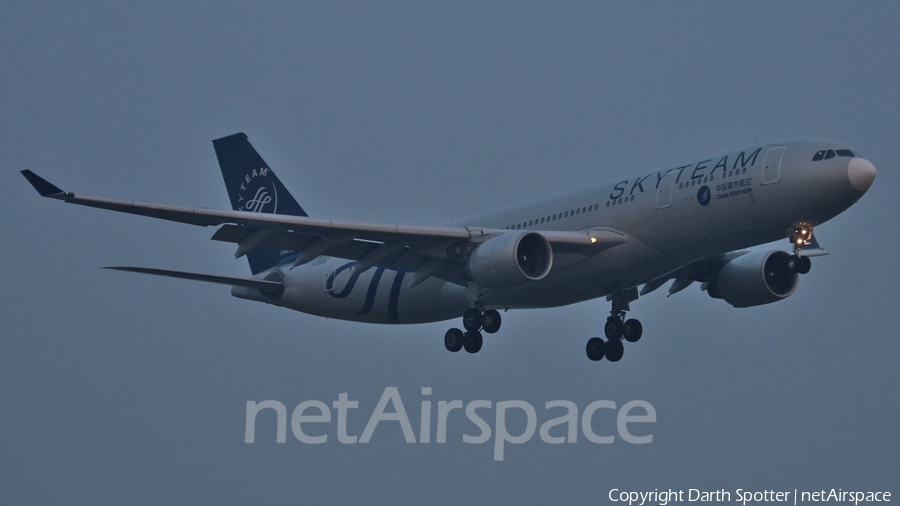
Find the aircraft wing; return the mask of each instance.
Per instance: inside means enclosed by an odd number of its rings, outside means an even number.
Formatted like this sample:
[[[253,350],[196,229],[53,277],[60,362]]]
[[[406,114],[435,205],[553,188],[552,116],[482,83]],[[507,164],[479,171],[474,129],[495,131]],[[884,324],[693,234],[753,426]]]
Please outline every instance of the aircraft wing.
[[[187,207],[81,195],[62,190],[29,170],[23,170],[22,174],[42,196],[57,199],[69,203],[201,226],[221,226],[211,239],[239,244],[234,256],[239,257],[260,246],[298,251],[299,255],[294,265],[303,264],[323,254],[357,261],[358,268],[364,270],[376,264],[385,265],[415,271],[431,260],[436,261],[426,268],[435,276],[454,281],[459,277],[455,264],[467,257],[478,244],[510,230],[472,227],[421,226],[328,220],[297,216]],[[601,228],[584,231],[536,231],[545,237],[555,252],[578,253],[588,256],[625,242],[626,236],[614,230]]]
[[[675,280],[670,286],[668,297],[683,290],[695,282],[701,282],[701,289],[705,291],[714,273],[726,263],[736,258],[751,252],[751,250],[738,250],[694,261],[647,283],[641,288],[640,295],[642,296],[654,291],[669,281]],[[830,254],[821,247],[816,238],[812,236],[808,244],[801,247],[803,256],[811,257],[824,256]]]

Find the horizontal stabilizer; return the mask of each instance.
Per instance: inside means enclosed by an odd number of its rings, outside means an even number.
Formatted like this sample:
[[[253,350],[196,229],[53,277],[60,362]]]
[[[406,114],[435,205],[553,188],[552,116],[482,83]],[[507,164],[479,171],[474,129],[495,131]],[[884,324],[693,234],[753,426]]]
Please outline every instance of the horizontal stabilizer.
[[[211,275],[187,272],[151,268],[135,267],[113,266],[115,267],[103,267],[107,269],[155,275],[215,283],[267,291],[279,290],[283,288],[284,284],[278,281]]]

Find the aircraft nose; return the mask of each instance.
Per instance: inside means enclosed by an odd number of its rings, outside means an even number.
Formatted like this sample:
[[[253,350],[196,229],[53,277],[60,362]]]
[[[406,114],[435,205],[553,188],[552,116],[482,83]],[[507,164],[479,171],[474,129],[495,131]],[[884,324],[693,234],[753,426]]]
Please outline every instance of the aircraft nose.
[[[851,184],[855,189],[861,192],[865,192],[870,188],[874,181],[876,174],[876,170],[873,164],[864,158],[855,157],[850,160],[848,166],[848,177]]]

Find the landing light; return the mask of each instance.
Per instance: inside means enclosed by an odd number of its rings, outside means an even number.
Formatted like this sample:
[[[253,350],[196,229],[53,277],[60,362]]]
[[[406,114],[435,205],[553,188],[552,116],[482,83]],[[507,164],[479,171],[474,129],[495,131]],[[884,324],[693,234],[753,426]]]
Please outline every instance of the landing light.
[[[597,242],[597,239],[593,237],[591,237],[590,240],[592,244]]]

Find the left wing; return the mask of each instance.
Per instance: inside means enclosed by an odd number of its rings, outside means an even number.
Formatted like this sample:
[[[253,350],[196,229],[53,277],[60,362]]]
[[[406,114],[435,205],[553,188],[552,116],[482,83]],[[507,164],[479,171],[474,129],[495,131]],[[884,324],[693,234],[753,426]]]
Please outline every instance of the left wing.
[[[510,230],[470,227],[420,226],[327,220],[298,216],[186,207],[80,195],[62,190],[29,170],[23,170],[22,174],[42,196],[57,199],[69,203],[201,226],[221,226],[211,239],[238,244],[235,257],[240,257],[260,246],[298,251],[294,266],[305,263],[323,254],[357,261],[357,270],[365,270],[377,264],[415,271],[421,268],[429,270],[431,275],[459,283],[460,276],[457,268],[480,243]],[[555,252],[576,252],[589,256],[627,241],[626,235],[612,229],[599,228],[583,231],[535,231],[545,237]]]

